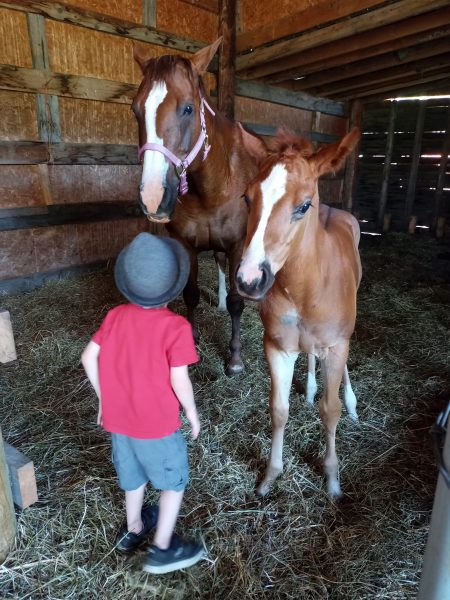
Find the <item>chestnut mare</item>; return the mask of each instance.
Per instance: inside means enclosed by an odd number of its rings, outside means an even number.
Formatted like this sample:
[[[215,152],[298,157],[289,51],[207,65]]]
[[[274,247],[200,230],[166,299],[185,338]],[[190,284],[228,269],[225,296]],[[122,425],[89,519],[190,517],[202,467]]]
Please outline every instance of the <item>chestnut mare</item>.
[[[356,296],[361,276],[361,266],[358,250],[359,224],[349,212],[319,204],[318,176],[339,170],[345,157],[357,144],[360,132],[355,128],[340,141],[314,152],[310,141],[285,134],[278,134],[276,154],[265,159],[259,174],[250,184],[247,191],[249,214],[247,232],[242,260],[236,274],[237,289],[244,296],[261,301],[260,313],[264,328],[264,348],[271,376],[270,408],[273,432],[270,458],[264,479],[257,490],[260,495],[266,494],[274,480],[283,471],[282,452],[284,432],[288,417],[289,397],[295,362],[300,350],[319,358],[324,382],[323,395],[319,403],[320,415],[326,431],[326,454],[324,462],[329,496],[340,496],[337,455],[335,449],[335,433],[341,410],[339,387],[344,373],[344,402],[350,415],[356,420],[356,399],[351,387],[346,366],[350,338],[354,329],[356,313]]]
[[[241,372],[244,367],[241,359],[240,320],[245,303],[235,288],[234,274],[241,256],[247,221],[247,211],[243,198],[248,182],[258,173],[258,164],[267,154],[265,145],[259,138],[245,131],[239,124],[228,119],[212,109],[201,77],[205,72],[221,41],[220,37],[215,43],[202,49],[188,59],[178,56],[164,56],[152,59],[143,58],[135,45],[134,56],[144,76],[132,105],[139,127],[140,156],[143,160],[143,170],[140,191],[140,201],[144,212],[151,221],[165,224],[170,235],[180,241],[189,253],[191,267],[189,279],[183,294],[194,331],[194,311],[200,296],[197,281],[199,251],[213,250],[219,265],[219,287],[220,308],[224,309],[225,283],[224,269],[225,256],[229,259],[230,289],[226,299],[226,306],[232,319],[231,358],[226,370],[229,375]]]

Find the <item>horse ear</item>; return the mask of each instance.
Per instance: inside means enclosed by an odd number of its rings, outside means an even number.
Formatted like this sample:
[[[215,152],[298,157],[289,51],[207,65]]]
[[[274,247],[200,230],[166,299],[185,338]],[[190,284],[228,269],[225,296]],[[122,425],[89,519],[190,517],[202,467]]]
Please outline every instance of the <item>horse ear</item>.
[[[210,45],[203,48],[193,55],[190,59],[192,63],[199,75],[203,75],[206,71],[208,66],[222,41],[222,35],[215,42]]]
[[[258,167],[259,167],[265,158],[267,157],[268,151],[267,147],[262,139],[255,135],[249,132],[243,127],[241,123],[237,123],[240,129],[242,140],[243,145],[248,153],[255,161]]]
[[[146,67],[150,59],[148,57],[144,56],[143,52],[140,46],[134,41],[132,43],[134,60],[138,63],[140,67],[142,72],[144,73]]]
[[[316,167],[319,176],[328,173],[335,173],[341,168],[347,155],[357,146],[360,136],[360,128],[354,127],[341,141],[328,145],[317,152],[312,159]]]

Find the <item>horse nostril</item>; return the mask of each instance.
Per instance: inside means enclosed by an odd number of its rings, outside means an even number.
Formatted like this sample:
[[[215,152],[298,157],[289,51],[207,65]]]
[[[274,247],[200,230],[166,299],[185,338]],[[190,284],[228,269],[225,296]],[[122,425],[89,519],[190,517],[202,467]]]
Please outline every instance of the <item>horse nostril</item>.
[[[141,195],[139,198],[139,203],[140,207],[144,214],[144,215],[148,215],[148,212],[147,208],[142,200]]]

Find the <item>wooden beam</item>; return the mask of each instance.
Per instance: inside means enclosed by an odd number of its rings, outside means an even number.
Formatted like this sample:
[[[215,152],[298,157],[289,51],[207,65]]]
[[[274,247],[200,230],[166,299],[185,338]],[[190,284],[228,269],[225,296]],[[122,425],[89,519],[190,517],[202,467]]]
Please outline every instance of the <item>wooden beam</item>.
[[[24,0],[20,1],[8,0],[0,1],[0,7],[11,9],[23,12],[39,14],[49,19],[115,35],[170,48],[184,52],[193,53],[205,46],[206,44],[166,32],[158,31],[152,28],[107,16],[103,14],[80,9],[70,5],[51,1],[40,1]]]
[[[391,102],[389,121],[385,157],[382,176],[379,203],[377,217],[377,224],[378,230],[384,230],[385,226],[385,216],[389,185],[389,181],[392,158],[395,133],[395,126],[398,104],[397,102]]]
[[[281,58],[250,68],[243,68],[240,64],[238,58],[237,67],[239,77],[254,79],[260,79],[274,73],[286,73],[291,69],[293,76],[300,73],[296,70],[310,64],[314,64],[314,70],[327,69],[331,65],[329,61],[333,61],[337,57],[351,52],[356,53],[369,49],[378,48],[378,53],[385,52],[383,45],[405,37],[438,28],[443,25],[450,23],[450,7],[445,7],[417,16],[407,16],[402,21],[382,26],[375,21],[373,29],[362,33],[351,31],[342,39],[329,40],[325,37],[316,43],[314,39],[310,39],[308,33],[300,37],[304,46],[290,56],[284,54]],[[365,58],[367,54],[360,57]]]
[[[292,130],[296,135],[308,138],[315,142],[328,144],[336,141],[341,138],[338,136],[315,131],[311,131],[299,130],[293,127]],[[243,122],[242,125],[247,129],[259,135],[266,136],[275,136],[278,129],[278,126],[257,123]]]
[[[137,86],[133,84],[99,79],[95,78],[57,73],[8,65],[0,65],[0,89],[33,93],[47,93],[59,96],[130,104],[137,90]]]
[[[418,102],[418,110],[414,141],[412,152],[411,164],[406,197],[404,221],[406,229],[408,227],[414,204],[418,171],[420,159],[425,117],[426,103],[424,102]]]
[[[366,47],[359,46],[354,50],[342,53],[338,52],[323,59],[309,62],[306,55],[310,54],[313,58],[317,50],[323,50],[328,44],[319,48],[296,55],[301,62],[298,66],[288,70],[283,70],[263,78],[265,83],[279,83],[284,81],[293,80],[297,77],[301,77],[327,70],[340,71],[335,67],[340,67],[386,54],[390,52],[401,54],[401,50],[420,44],[437,41],[450,35],[450,9],[447,9],[449,23],[444,24],[439,27],[409,35],[399,37]],[[301,87],[295,81],[294,89]],[[348,42],[351,38],[347,38],[343,43]],[[420,22],[423,26],[424,18]],[[301,84],[303,79],[297,82]]]
[[[219,0],[180,0],[188,4],[190,4],[211,12],[215,14],[219,14]]]
[[[432,229],[436,232],[438,220],[441,216],[442,208],[443,191],[448,161],[448,156],[450,152],[450,102],[447,108],[447,117],[446,132],[442,147],[441,158],[438,172],[434,202],[432,220]]]
[[[363,103],[370,103],[383,101],[389,98],[398,97],[410,97],[434,95],[450,95],[450,79],[447,72],[444,74],[433,74],[415,81],[413,85],[412,82],[391,82],[390,85],[377,89],[359,91],[357,97],[359,97]]]
[[[235,19],[236,21],[236,0],[220,0],[219,32],[223,39],[220,50],[219,60],[218,81],[218,109],[230,119],[234,119],[235,78],[235,54],[236,32]]]
[[[90,144],[64,143],[52,144],[50,148],[47,143],[28,141],[16,141],[12,142],[0,142],[0,165],[48,164],[67,165],[135,165],[139,164],[137,153],[137,146],[120,144]]]
[[[360,140],[357,145],[351,153],[347,157],[345,167],[343,197],[343,208],[351,213],[353,209],[353,201],[356,193],[358,173],[358,160],[360,144]],[[351,103],[350,109],[348,129],[350,130],[357,126],[361,130],[363,109],[360,101],[356,100]]]
[[[322,1],[302,10],[279,19],[275,19],[261,27],[238,35],[236,49],[240,53],[287,36],[296,35],[316,27],[321,27],[331,22],[336,22],[355,13],[360,13],[376,6],[385,4],[385,0],[338,0]]]
[[[294,89],[298,91],[304,91],[341,80],[354,78],[378,71],[414,62],[448,52],[450,45],[450,38],[447,37],[439,40],[433,39],[433,41],[406,48],[401,51],[397,51],[384,54],[378,56],[355,62],[350,62],[345,65],[341,65],[339,69],[333,68],[309,75],[294,84]],[[448,27],[450,33],[450,24]]]
[[[16,522],[8,471],[2,435],[0,426],[0,564],[4,561],[8,555],[14,543],[16,531]]]
[[[5,443],[5,454],[9,470],[11,485],[12,496],[14,504],[20,508],[24,509],[37,502],[38,498],[36,481],[33,462],[29,459],[21,452],[9,444]]]
[[[238,80],[236,82],[236,93],[237,95],[304,109],[316,111],[337,116],[346,116],[346,109],[344,104],[324,98],[318,98],[302,92],[294,92],[277,87],[246,81]]]
[[[144,25],[149,27],[156,28],[157,24],[157,0],[142,0],[142,14],[143,16],[142,21]]]
[[[411,63],[407,63],[403,65],[379,70],[379,71],[346,79],[314,88],[313,92],[318,95],[330,97],[339,97],[343,92],[348,97],[355,91],[368,86],[382,84],[389,81],[408,78],[414,78],[432,72],[441,71],[446,69],[450,63],[450,52]]]

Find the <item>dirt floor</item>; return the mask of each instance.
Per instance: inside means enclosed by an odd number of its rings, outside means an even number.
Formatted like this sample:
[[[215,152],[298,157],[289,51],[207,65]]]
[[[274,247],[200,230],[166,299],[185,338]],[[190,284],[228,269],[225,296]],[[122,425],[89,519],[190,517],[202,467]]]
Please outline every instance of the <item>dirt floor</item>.
[[[242,322],[246,374],[228,379],[223,372],[230,330],[228,315],[217,312],[216,270],[211,255],[204,255],[201,266],[201,303],[198,311],[201,363],[191,370],[203,428],[198,442],[189,442],[191,477],[177,531],[204,541],[209,558],[186,571],[155,577],[139,571],[143,553],[125,559],[114,550],[113,541],[123,518],[123,501],[110,459],[109,436],[95,425],[96,399],[79,363],[80,353],[109,308],[122,300],[114,288],[111,269],[53,283],[31,293],[1,297],[1,304],[11,312],[19,360],[1,367],[0,421],[4,439],[34,459],[40,502],[17,514],[18,531],[16,547],[0,567],[0,595],[2,599],[157,599],[175,600],[199,598],[222,599],[412,599],[416,596],[437,476],[429,428],[450,397],[450,267],[450,246],[424,235],[409,237],[394,234],[381,237],[363,236],[361,246],[364,274],[358,301],[358,316],[348,366],[358,400],[360,423],[353,423],[344,412],[336,434],[344,500],[333,505],[327,497],[321,465],[324,437],[317,409],[306,406],[303,394],[307,360],[299,358],[291,398],[291,413],[285,441],[285,471],[268,497],[261,501],[254,494],[255,485],[261,476],[269,450],[270,428],[267,404],[269,378],[262,350],[262,331],[256,304],[248,304]],[[149,490],[148,501],[155,502],[158,495]],[[185,314],[180,300],[172,308]]]

